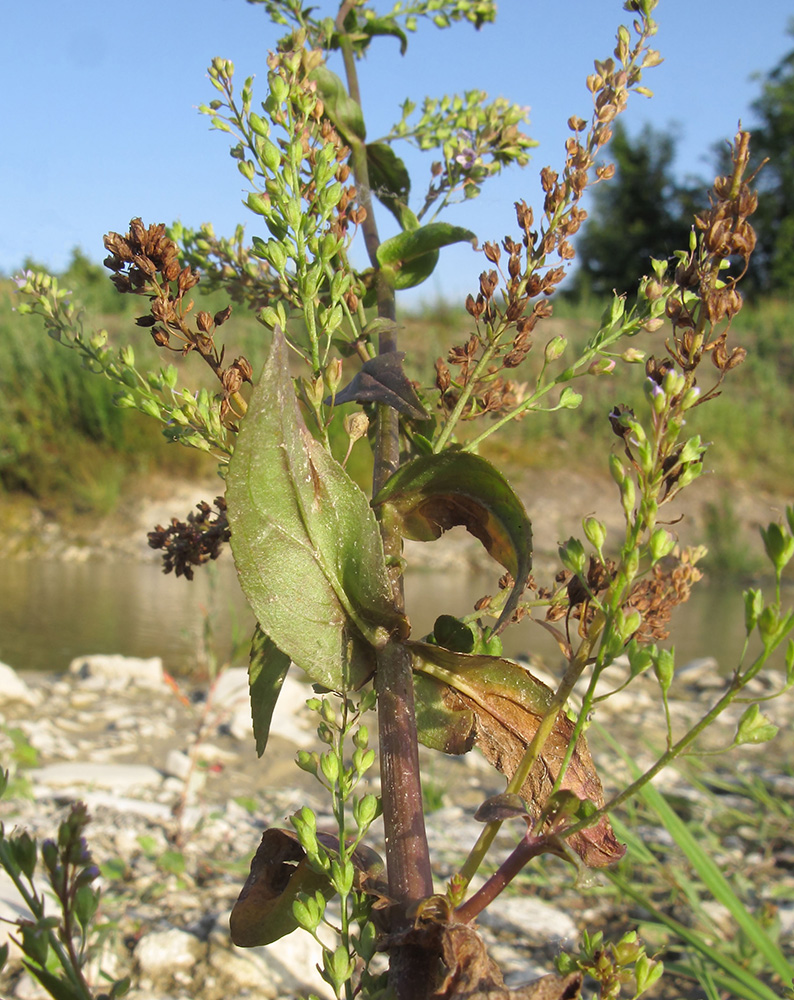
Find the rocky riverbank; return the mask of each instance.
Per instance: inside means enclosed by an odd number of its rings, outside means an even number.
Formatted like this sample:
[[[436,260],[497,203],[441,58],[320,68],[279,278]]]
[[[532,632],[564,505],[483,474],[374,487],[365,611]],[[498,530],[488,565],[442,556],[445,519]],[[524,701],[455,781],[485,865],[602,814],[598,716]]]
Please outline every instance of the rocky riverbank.
[[[23,827],[39,838],[51,836],[71,802],[85,801],[92,817],[88,840],[101,870],[104,891],[100,921],[108,932],[92,971],[132,976],[131,1000],[241,999],[270,1000],[329,993],[316,973],[317,947],[299,932],[270,947],[242,950],[230,945],[227,920],[265,826],[288,826],[287,816],[304,804],[313,806],[322,824],[332,825],[315,781],[293,765],[296,748],[312,744],[312,722],[304,704],[308,689],[298,680],[288,676],[275,717],[267,757],[257,760],[251,735],[245,669],[229,669],[212,689],[178,688],[163,673],[160,661],[88,656],[74,661],[66,675],[20,675],[0,664],[0,761],[12,770],[12,793],[0,805],[6,831]],[[612,897],[576,886],[565,871],[553,887],[520,885],[481,919],[482,933],[513,987],[551,970],[554,955],[561,946],[574,946],[582,927],[622,925]],[[427,753],[429,837],[440,887],[481,830],[471,815],[482,798],[502,790],[504,782],[473,753],[457,760]],[[794,850],[791,836],[771,858],[767,846],[735,839],[724,848],[734,868],[739,857],[746,878],[756,870],[758,891],[776,909],[784,941],[794,944]],[[644,744],[660,737],[658,687],[645,675],[599,710],[598,717],[642,765],[649,757]],[[695,716],[720,682],[710,661],[700,661],[678,671],[670,709],[677,724]],[[794,805],[794,779],[782,776],[768,747],[751,749],[733,766],[753,775],[773,794]],[[46,995],[21,973],[18,953],[13,953],[0,982],[2,997],[31,1000]],[[622,769],[594,735],[590,743],[606,786],[617,786]],[[12,886],[0,879],[0,918],[22,915]],[[782,727],[790,721],[791,702],[771,701],[764,710]],[[712,746],[730,742],[737,713],[709,737]],[[505,851],[516,836],[507,823],[498,846]],[[680,780],[670,771],[663,782],[679,791]],[[383,852],[376,830],[372,846]]]

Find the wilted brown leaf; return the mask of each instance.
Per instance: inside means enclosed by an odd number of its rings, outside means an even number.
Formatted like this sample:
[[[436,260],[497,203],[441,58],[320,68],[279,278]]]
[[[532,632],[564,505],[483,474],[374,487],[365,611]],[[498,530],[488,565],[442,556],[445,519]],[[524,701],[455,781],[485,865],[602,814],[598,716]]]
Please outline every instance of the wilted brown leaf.
[[[414,667],[422,675],[416,689],[418,702],[431,702],[433,727],[430,731],[421,729],[422,705],[418,704],[421,740],[427,745],[451,754],[465,753],[475,745],[493,766],[509,779],[517,769],[551,701],[552,691],[520,665],[498,657],[455,653],[430,644],[408,643],[414,657]],[[539,815],[551,792],[573,734],[573,723],[561,712],[540,756],[520,792],[535,817]],[[626,851],[615,837],[607,818],[602,818],[596,825],[570,837],[567,842],[589,867],[603,867],[620,859]],[[561,786],[583,800],[589,800],[599,807],[604,804],[603,789],[585,740],[580,736]]]
[[[335,893],[327,877],[312,869],[295,833],[287,830],[272,828],[265,831],[252,861],[249,875],[233,908],[230,919],[231,939],[239,947],[254,947],[269,944],[292,932],[298,925],[292,911],[292,905],[298,893],[313,895],[318,890],[329,900]],[[357,871],[357,887],[379,894],[380,888],[377,877],[384,867],[378,854],[361,844],[355,851],[352,859]],[[338,851],[338,840],[330,834],[318,833],[316,838],[328,851]]]

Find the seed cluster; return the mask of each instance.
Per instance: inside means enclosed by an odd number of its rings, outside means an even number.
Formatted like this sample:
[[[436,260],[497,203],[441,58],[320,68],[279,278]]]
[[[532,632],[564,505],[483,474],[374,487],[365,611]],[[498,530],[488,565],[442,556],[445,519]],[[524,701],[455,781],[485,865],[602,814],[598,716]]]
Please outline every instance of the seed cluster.
[[[239,357],[224,369],[224,347],[219,349],[214,340],[216,331],[231,316],[231,305],[213,315],[205,311],[198,311],[192,326],[188,318],[195,304],[185,295],[199,283],[198,272],[180,263],[178,246],[168,236],[163,223],[145,226],[139,217],[130,221],[130,230],[123,236],[112,231],[104,237],[104,244],[109,253],[104,263],[113,273],[111,279],[120,292],[148,296],[150,303],[149,313],[136,319],[137,325],[150,329],[152,338],[159,347],[187,354],[194,350],[206,361],[221,383],[220,411],[222,420],[230,413],[234,418],[241,415],[233,405],[243,383],[252,381],[252,367],[244,357]],[[172,346],[172,337],[180,346]]]

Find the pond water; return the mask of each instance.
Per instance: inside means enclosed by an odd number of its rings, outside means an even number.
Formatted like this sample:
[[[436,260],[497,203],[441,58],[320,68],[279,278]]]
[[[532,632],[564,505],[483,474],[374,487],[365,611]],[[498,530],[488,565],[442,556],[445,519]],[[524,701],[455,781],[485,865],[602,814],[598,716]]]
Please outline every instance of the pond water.
[[[176,675],[186,675],[202,664],[203,635],[208,614],[216,653],[222,661],[230,658],[236,636],[245,644],[254,623],[238,585],[231,560],[225,555],[210,567],[211,573],[199,569],[193,582],[161,573],[159,563],[90,561],[84,563],[36,560],[6,560],[0,580],[0,660],[20,670],[64,671],[73,657],[95,653],[116,653],[140,657],[161,656],[166,670]],[[743,640],[743,604],[738,587],[703,582],[696,587],[690,602],[675,611],[673,621],[678,665],[698,657],[715,656],[724,672],[734,667]],[[467,614],[478,597],[495,591],[498,575],[484,572],[453,573],[417,569],[406,577],[408,611],[416,638],[430,631],[437,614]],[[561,659],[555,643],[544,629],[525,621],[507,630],[504,649],[510,657],[535,653],[552,666]],[[236,664],[246,663],[247,653],[237,653]]]

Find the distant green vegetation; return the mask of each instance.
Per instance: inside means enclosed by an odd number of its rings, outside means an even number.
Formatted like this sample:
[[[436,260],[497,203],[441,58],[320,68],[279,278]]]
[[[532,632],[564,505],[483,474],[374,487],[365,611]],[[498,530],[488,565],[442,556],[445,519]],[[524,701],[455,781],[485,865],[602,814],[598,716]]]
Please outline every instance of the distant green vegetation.
[[[163,470],[187,477],[212,474],[213,460],[152,435],[148,417],[114,406],[115,386],[82,370],[79,358],[36,330],[33,321],[15,316],[13,281],[0,280],[0,489],[7,494],[22,494],[63,513],[109,513],[134,483],[143,491],[147,477]],[[733,385],[725,398],[692,413],[702,439],[724,442],[709,455],[710,467],[724,478],[734,478],[770,489],[789,490],[794,482],[791,442],[794,431],[794,322],[794,307],[781,301],[743,310],[736,319],[733,339],[748,349],[747,361],[727,377]],[[499,458],[523,467],[576,466],[588,472],[593,435],[611,436],[607,416],[612,403],[639,404],[642,385],[640,373],[620,364],[614,375],[581,378],[576,387],[584,396],[581,408],[552,414],[536,413],[509,428],[499,441]],[[112,342],[133,344],[137,356],[154,369],[167,361],[191,366],[195,359],[174,354],[165,359],[145,331],[134,324],[143,303],[117,293],[102,269],[77,252],[61,281],[86,308],[86,328],[107,328]],[[437,306],[425,313],[402,318],[409,371],[425,370],[456,334],[458,344],[468,339],[472,320],[462,308]],[[513,377],[516,382],[532,382],[540,368],[542,347],[553,334],[563,333],[574,345],[586,339],[596,327],[603,303],[560,301],[555,306],[555,316],[536,328],[537,347]],[[264,329],[251,317],[238,311],[223,330],[230,341],[226,350],[245,354],[255,365],[262,356]],[[633,347],[662,356],[664,333],[639,336]],[[356,467],[365,449],[353,449],[350,470],[363,481],[369,470]],[[226,304],[213,294],[205,307],[211,311]]]

